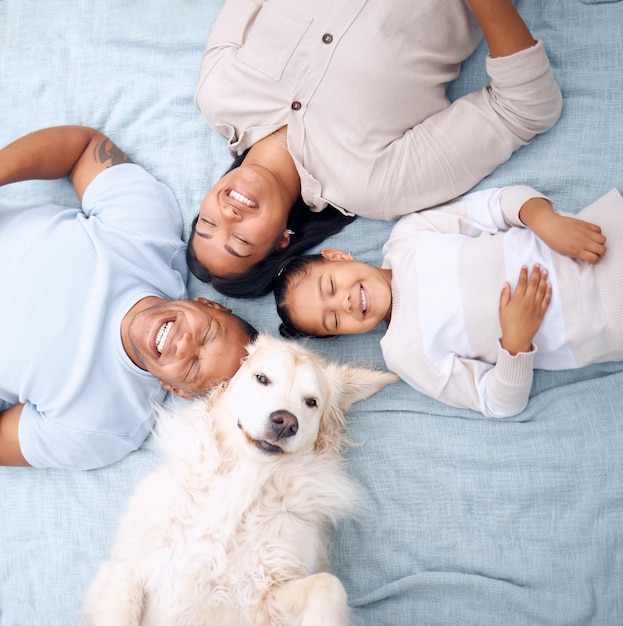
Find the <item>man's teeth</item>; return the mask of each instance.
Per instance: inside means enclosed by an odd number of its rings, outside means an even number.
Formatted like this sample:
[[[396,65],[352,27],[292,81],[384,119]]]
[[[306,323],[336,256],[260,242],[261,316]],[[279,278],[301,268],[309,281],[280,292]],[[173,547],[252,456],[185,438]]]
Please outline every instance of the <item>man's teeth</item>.
[[[164,348],[165,342],[171,327],[174,322],[170,321],[162,325],[156,337],[156,347],[157,351],[161,354]]]
[[[365,314],[367,311],[367,299],[363,287],[361,287],[360,290],[361,296],[362,312]]]
[[[251,208],[257,208],[257,203],[256,203],[240,193],[234,190],[230,190],[228,195],[233,199],[241,203],[242,203]]]

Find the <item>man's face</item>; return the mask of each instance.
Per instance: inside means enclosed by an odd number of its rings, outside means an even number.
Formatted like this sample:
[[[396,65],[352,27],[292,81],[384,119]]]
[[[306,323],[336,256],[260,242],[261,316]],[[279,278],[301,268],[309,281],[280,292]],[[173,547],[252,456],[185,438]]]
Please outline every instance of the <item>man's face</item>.
[[[240,320],[227,308],[203,298],[194,300],[158,301],[132,315],[128,324],[126,350],[134,362],[160,380],[163,387],[185,398],[204,393],[217,384],[230,378],[237,370],[246,352],[245,347],[251,340]]]

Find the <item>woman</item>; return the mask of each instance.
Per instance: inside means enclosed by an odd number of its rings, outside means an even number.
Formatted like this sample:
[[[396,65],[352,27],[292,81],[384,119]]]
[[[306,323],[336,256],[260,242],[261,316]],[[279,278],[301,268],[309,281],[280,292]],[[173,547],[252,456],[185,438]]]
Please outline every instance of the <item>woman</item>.
[[[228,0],[214,27],[203,58],[196,102],[208,124],[227,139],[232,152],[243,157],[242,163],[220,179],[203,200],[189,246],[189,258],[205,267],[219,291],[233,295],[258,295],[269,290],[273,269],[294,251],[292,245],[300,235],[287,222],[299,197],[308,208],[303,213],[323,212],[329,205],[346,214],[389,220],[446,201],[467,191],[538,133],[549,129],[560,116],[561,98],[541,42],[536,42],[510,0],[431,0],[386,2],[313,0]],[[458,76],[460,63],[475,50],[483,33],[490,48],[487,68],[492,84],[450,104],[445,95],[446,84]],[[242,290],[235,284],[252,269],[256,275]],[[262,282],[257,275],[264,273],[268,278]]]

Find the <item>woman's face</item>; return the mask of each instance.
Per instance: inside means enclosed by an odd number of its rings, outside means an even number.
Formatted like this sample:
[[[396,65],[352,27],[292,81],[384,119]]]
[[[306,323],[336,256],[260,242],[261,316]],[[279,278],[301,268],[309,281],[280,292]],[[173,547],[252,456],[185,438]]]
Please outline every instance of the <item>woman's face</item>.
[[[201,204],[195,232],[191,241],[198,261],[214,275],[220,277],[244,273],[274,250],[283,249],[289,245],[289,235],[286,229],[287,220],[293,202],[280,180],[269,170],[258,165],[246,166],[244,164],[224,175],[205,196]]]

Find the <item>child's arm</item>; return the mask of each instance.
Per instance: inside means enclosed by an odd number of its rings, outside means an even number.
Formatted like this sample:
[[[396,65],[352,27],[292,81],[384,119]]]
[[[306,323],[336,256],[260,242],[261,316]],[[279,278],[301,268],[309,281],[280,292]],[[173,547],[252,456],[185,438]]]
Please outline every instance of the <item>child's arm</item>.
[[[592,264],[599,262],[605,251],[605,243],[606,239],[599,226],[573,217],[558,214],[547,200],[539,197],[530,199],[523,204],[518,215],[525,226],[531,230],[552,249],[560,254]]]
[[[527,404],[532,383],[532,365],[536,350],[532,342],[540,327],[551,300],[552,289],[547,280],[547,271],[536,264],[528,277],[528,267],[522,267],[515,290],[512,294],[509,282],[505,284],[500,298],[499,317],[502,331],[497,362],[494,366],[482,360],[465,358],[455,355],[450,375],[441,391],[435,397],[449,404],[479,410],[488,416],[501,418],[519,414]]]
[[[520,275],[514,292],[512,296],[509,282],[505,283],[500,299],[499,310],[499,315],[502,331],[501,346],[513,356],[521,352],[530,352],[532,348],[532,341],[540,327],[551,300],[552,289],[547,280],[547,270],[543,269],[536,263],[528,280],[528,268],[523,266],[520,271]]]

